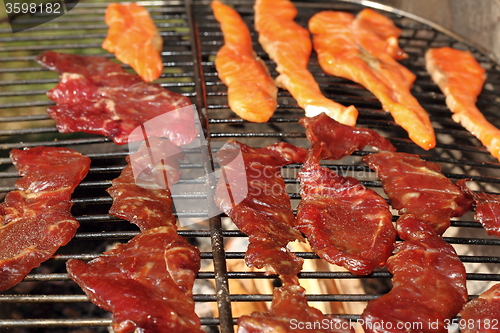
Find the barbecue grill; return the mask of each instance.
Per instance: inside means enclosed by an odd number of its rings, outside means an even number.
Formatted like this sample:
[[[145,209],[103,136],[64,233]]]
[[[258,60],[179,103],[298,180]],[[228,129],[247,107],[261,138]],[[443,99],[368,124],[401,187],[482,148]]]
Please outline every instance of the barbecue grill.
[[[107,215],[112,201],[105,190],[124,168],[128,147],[116,145],[105,137],[83,134],[59,134],[44,109],[53,103],[44,94],[58,82],[58,74],[44,69],[35,62],[36,55],[48,50],[81,54],[96,54],[113,57],[100,48],[107,30],[103,17],[108,3],[82,0],[73,10],[53,21],[22,32],[12,34],[5,21],[0,26],[0,194],[4,195],[13,189],[17,174],[8,157],[10,149],[39,146],[63,146],[82,152],[92,159],[91,171],[75,192],[73,212],[81,224],[76,237],[39,268],[35,269],[17,286],[0,294],[0,331],[17,332],[107,332],[111,321],[110,314],[94,306],[65,272],[65,262],[71,258],[86,260],[94,258],[117,242],[125,242],[137,234],[139,230],[131,223]],[[488,79],[477,105],[494,125],[500,126],[500,119],[497,109],[500,104],[500,74],[498,66],[487,55],[447,32],[384,6],[379,6],[403,31],[400,44],[410,57],[401,62],[418,76],[412,92],[430,115],[437,137],[437,147],[427,152],[413,144],[369,92],[355,83],[326,75],[319,67],[313,53],[309,67],[327,97],[346,105],[355,105],[360,112],[358,126],[372,128],[388,138],[400,151],[419,154],[426,160],[441,163],[446,176],[453,181],[463,178],[471,179],[470,185],[473,190],[500,193],[500,165],[475,138],[452,120],[443,95],[431,80],[424,67],[424,53],[430,47],[450,46],[471,51],[487,70]],[[147,7],[156,23],[164,40],[162,56],[165,66],[163,74],[157,82],[166,88],[190,97],[198,110],[203,128],[213,151],[228,139],[235,139],[254,147],[261,147],[279,141],[285,141],[308,148],[304,130],[297,122],[304,113],[287,91],[279,91],[279,108],[270,121],[264,124],[249,123],[238,118],[227,107],[227,88],[218,78],[213,62],[216,52],[223,44],[222,33],[211,12],[208,0],[180,1],[144,1],[138,3]],[[269,302],[273,298],[270,293],[233,293],[229,287],[231,280],[254,280],[277,284],[276,277],[243,268],[229,272],[228,263],[243,260],[245,250],[227,250],[224,245],[237,239],[244,240],[246,236],[232,227],[225,216],[218,216],[178,231],[182,235],[200,247],[205,264],[198,276],[194,297],[203,327],[210,332],[233,333],[235,321],[231,308],[241,303]],[[500,279],[500,240],[487,235],[470,213],[452,221],[452,226],[445,234],[445,240],[455,247],[466,266],[469,291],[471,299]],[[309,301],[346,305],[372,300],[390,288],[390,274],[383,268],[366,277],[355,276],[345,271],[326,269],[301,272],[300,281],[316,280],[358,284],[365,287],[360,292],[308,293]],[[326,163],[331,169],[359,178],[365,186],[381,193],[381,183],[360,159],[369,151],[359,151],[344,160]],[[328,9],[357,13],[364,5],[343,1],[296,2],[299,12],[297,22],[304,26],[314,13]],[[301,165],[289,165],[283,169],[293,206],[300,200],[296,176]],[[233,5],[253,31],[253,0],[224,1]],[[274,65],[259,46],[256,33],[252,32],[256,51],[267,63],[273,76],[277,75]],[[44,19],[40,14],[15,18],[19,24],[31,24]],[[192,217],[208,216],[206,211],[177,211],[177,216]],[[182,168],[209,170],[208,163],[183,163]],[[359,318],[360,312],[338,311],[338,315],[351,320]],[[308,262],[319,261],[314,253],[305,251],[297,253]]]

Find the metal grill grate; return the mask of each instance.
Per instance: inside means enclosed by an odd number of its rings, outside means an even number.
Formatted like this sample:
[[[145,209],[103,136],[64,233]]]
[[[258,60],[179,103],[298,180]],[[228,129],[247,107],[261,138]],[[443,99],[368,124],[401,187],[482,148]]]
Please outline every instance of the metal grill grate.
[[[113,243],[127,241],[139,232],[131,223],[107,215],[111,201],[105,190],[124,167],[127,147],[116,146],[107,138],[83,134],[59,134],[45,112],[46,106],[53,103],[45,97],[45,92],[58,82],[58,75],[42,68],[35,63],[36,56],[46,50],[87,54],[107,54],[100,47],[107,31],[103,17],[107,3],[82,0],[77,7],[59,19],[30,30],[12,34],[5,24],[0,25],[0,192],[2,196],[13,189],[13,184],[17,177],[8,157],[9,149],[37,146],[66,146],[82,152],[92,158],[91,172],[74,194],[74,214],[82,224],[76,237],[52,258],[30,274],[18,286],[0,294],[0,329],[15,332],[76,332],[77,328],[87,328],[93,332],[106,332],[111,320],[109,314],[92,305],[78,287],[67,277],[64,262],[70,258],[93,259]],[[428,47],[450,46],[471,50],[487,70],[488,80],[477,104],[492,123],[500,127],[500,118],[496,110],[499,104],[500,77],[497,65],[486,56],[468,45],[427,25],[392,12],[388,14],[404,32],[399,44],[411,57],[402,62],[418,76],[412,92],[431,116],[437,135],[438,146],[430,151],[421,150],[407,139],[406,133],[395,124],[373,96],[357,84],[326,75],[319,67],[313,53],[309,67],[327,96],[346,105],[355,105],[360,112],[358,126],[370,127],[389,138],[398,150],[418,154],[430,161],[439,162],[450,179],[471,178],[477,190],[499,193],[500,166],[472,136],[452,121],[443,96],[425,71],[423,55]],[[259,148],[280,140],[307,147],[303,128],[297,122],[304,113],[286,91],[279,91],[279,109],[267,124],[253,124],[238,119],[227,107],[227,89],[218,79],[213,60],[223,41],[220,29],[210,10],[209,1],[150,1],[138,2],[149,9],[164,39],[163,59],[165,66],[164,74],[158,81],[162,86],[190,97],[197,106],[214,148],[231,138]],[[245,239],[245,235],[233,229],[224,216],[179,232],[201,248],[207,267],[197,276],[199,285],[216,283],[216,291],[194,292],[197,306],[208,304],[218,308],[219,315],[202,315],[202,323],[207,330],[234,332],[231,304],[272,300],[270,294],[252,294],[230,293],[228,283],[235,280],[264,280],[273,282],[276,277],[242,269],[227,272],[227,263],[242,261],[244,252],[224,251],[224,244],[235,239]],[[488,236],[469,214],[454,221],[444,238],[455,246],[467,268],[470,297],[486,289],[487,285],[500,280],[499,240]],[[380,287],[370,290],[370,286],[388,285],[391,275],[383,269],[361,278],[346,272],[326,270],[305,271],[300,274],[301,281],[312,280],[351,282],[364,286],[365,290],[358,293],[309,293],[310,301],[348,304],[368,301],[379,296]],[[380,191],[380,183],[359,159],[368,152],[357,152],[352,157],[328,164],[331,168],[359,178],[365,186]],[[299,10],[298,22],[304,26],[315,12],[326,9],[340,10],[357,13],[363,6],[348,2],[317,1],[296,3]],[[291,165],[283,169],[293,205],[300,200],[295,176],[301,166]],[[249,27],[253,26],[253,1],[229,0],[242,15]],[[272,75],[276,76],[275,67],[262,50],[254,33],[254,47],[270,68]],[[311,263],[319,258],[311,252],[297,253]],[[346,311],[342,316],[355,320],[360,313]],[[186,216],[203,216],[206,212],[178,212]],[[18,19],[29,22],[38,20],[37,16]],[[187,168],[205,168],[205,165],[183,165]]]

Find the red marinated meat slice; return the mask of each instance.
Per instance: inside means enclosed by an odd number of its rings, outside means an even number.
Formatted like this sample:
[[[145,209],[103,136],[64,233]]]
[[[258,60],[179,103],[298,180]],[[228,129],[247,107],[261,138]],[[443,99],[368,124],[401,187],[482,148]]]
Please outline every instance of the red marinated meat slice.
[[[127,157],[127,165],[108,191],[113,198],[113,204],[109,213],[128,220],[140,227],[141,233],[126,244],[121,245],[88,263],[77,260],[69,260],[67,264],[68,272],[95,304],[113,313],[113,328],[116,333],[134,332],[154,333],[169,332],[202,332],[199,319],[194,310],[194,302],[192,298],[192,288],[200,266],[200,252],[176,233],[176,220],[172,213],[172,201],[168,186],[178,181],[180,177],[179,159],[183,157],[182,150],[165,139],[150,137],[138,150]]]
[[[465,184],[467,180],[459,180],[457,183],[461,190],[472,198],[475,206],[475,218],[485,229],[488,235],[500,237],[500,195],[485,193],[477,193],[469,189]]]
[[[165,139],[150,137],[148,142],[143,144],[138,151],[127,156],[127,164],[120,176],[112,181],[112,186],[106,190],[113,199],[113,204],[110,210],[110,214],[127,220],[137,225],[143,231],[161,226],[171,226],[176,227],[176,219],[172,214],[172,200],[168,186],[176,183],[181,175],[179,169],[179,159],[183,157],[182,150]],[[164,157],[156,161],[155,157]]]
[[[52,256],[60,246],[66,245],[74,236],[79,224],[70,212],[72,205],[70,198],[75,188],[87,174],[90,164],[90,159],[70,149],[47,147],[38,147],[22,150],[13,149],[10,154],[10,158],[22,177],[15,184],[16,190],[8,193],[0,207],[0,290],[5,290],[19,283],[33,268],[37,267]]]
[[[286,164],[303,162],[306,155],[306,150],[286,143],[279,143],[260,149],[255,149],[235,141],[229,141],[217,154],[217,159],[222,168],[222,173],[216,191],[215,202],[221,210],[229,216],[240,230],[249,236],[250,243],[245,259],[248,266],[260,268],[266,266],[281,275],[295,275],[300,272],[303,260],[297,257],[285,247],[290,241],[303,240],[302,234],[293,228],[295,220],[290,201],[281,172],[281,167]],[[242,157],[241,165],[230,163],[238,156]]]
[[[307,161],[299,173],[301,200],[297,213],[297,227],[307,238],[314,252],[330,263],[342,266],[354,274],[363,275],[371,273],[375,267],[384,265],[393,250],[396,237],[396,232],[392,223],[392,215],[386,201],[374,191],[366,188],[355,178],[341,176],[326,167],[321,167],[319,161],[321,145],[318,149],[313,149]]]
[[[158,85],[143,82],[138,76],[128,73],[117,64],[106,58],[94,56],[82,56],[51,52],[44,53],[38,58],[38,62],[49,69],[58,71],[61,75],[61,81],[56,87],[47,93],[48,97],[58,104],[47,109],[49,116],[55,120],[58,130],[63,133],[83,132],[108,136],[117,144],[123,144],[143,140],[142,132],[137,135],[130,136],[138,127],[157,117],[162,116],[161,120],[155,120],[146,127],[147,135],[168,138],[176,145],[182,145],[192,142],[196,137],[198,133],[195,125],[194,108],[189,98],[165,89]]]
[[[387,267],[393,275],[393,288],[389,293],[369,302],[361,317],[365,332],[370,333],[404,333],[411,332],[428,333],[446,333],[453,317],[459,312],[468,299],[468,294],[466,288],[466,274],[465,269],[452,246],[444,241],[442,237],[435,233],[430,226],[411,215],[402,215],[397,222],[398,235],[404,240],[396,246],[396,254],[390,257],[387,262]]]
[[[460,328],[462,333],[496,333],[500,331],[500,284],[496,284],[488,290],[481,294],[478,298],[471,301],[466,304],[460,314],[462,319],[458,321],[458,325]]]
[[[398,210],[400,214],[412,214],[428,224],[439,234],[443,234],[450,225],[450,218],[461,216],[472,208],[472,202],[459,188],[443,175],[439,164],[422,160],[419,156],[405,153],[383,151],[363,157],[363,161],[376,171],[378,176],[381,180],[385,192],[390,200],[392,207]]]
[[[170,226],[164,226],[143,231],[127,243],[122,244],[87,263],[74,259],[67,261],[67,269],[70,276],[84,291],[94,304],[113,313],[112,327],[116,333],[136,332],[151,333],[202,333],[199,319],[194,310],[194,302],[192,298],[192,288],[200,266],[200,254],[198,249],[191,245]]]
[[[306,135],[309,141],[314,145],[321,141],[327,144],[323,147],[322,154],[322,158],[338,160],[350,155],[356,150],[361,150],[368,145],[372,146],[378,150],[384,150],[395,151],[396,149],[389,141],[376,132],[369,129],[349,126],[341,124],[323,113],[317,116],[300,118],[299,123],[306,128]]]
[[[255,312],[248,316],[243,316],[238,319],[238,333],[265,333],[269,332],[292,333],[354,333],[353,325],[346,320],[330,316],[326,316],[317,309],[308,305],[304,289],[298,285],[286,284],[284,286],[275,289],[270,310],[265,313]]]

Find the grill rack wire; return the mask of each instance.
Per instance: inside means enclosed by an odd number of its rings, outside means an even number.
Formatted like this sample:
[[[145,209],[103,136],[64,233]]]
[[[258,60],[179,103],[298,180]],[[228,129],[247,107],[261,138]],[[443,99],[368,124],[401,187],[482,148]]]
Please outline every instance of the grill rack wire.
[[[0,294],[0,330],[12,332],[106,332],[111,320],[109,314],[95,307],[69,278],[64,267],[65,261],[71,258],[86,260],[93,258],[117,241],[124,242],[136,235],[138,230],[129,223],[107,215],[112,200],[104,191],[124,167],[127,148],[114,145],[109,139],[94,135],[57,133],[54,123],[45,113],[45,108],[53,103],[45,97],[45,92],[57,84],[58,76],[35,63],[36,56],[46,50],[84,54],[98,54],[110,57],[100,46],[107,30],[103,20],[107,2],[89,0],[80,2],[78,6],[60,18],[27,31],[12,34],[4,23],[0,26],[0,195],[4,195],[13,189],[13,183],[18,177],[7,155],[10,149],[39,146],[65,146],[82,152],[92,159],[91,171],[75,192],[73,212],[82,225],[73,241],[58,251],[54,257],[32,272],[17,286]],[[401,62],[418,76],[412,92],[430,114],[437,136],[437,147],[430,151],[424,151],[409,141],[404,131],[394,124],[390,115],[382,112],[379,102],[361,87],[349,81],[328,76],[319,67],[313,53],[309,67],[327,96],[346,105],[355,105],[360,112],[358,126],[373,128],[391,140],[398,150],[421,155],[424,159],[440,163],[446,176],[454,181],[461,178],[470,178],[475,190],[497,193],[500,180],[500,164],[486,152],[476,139],[452,121],[444,102],[444,97],[425,71],[423,55],[428,47],[450,46],[470,50],[487,70],[488,80],[478,102],[479,107],[493,124],[500,125],[497,109],[500,102],[500,77],[498,67],[488,56],[456,37],[395,11],[385,12],[403,31],[399,44],[411,57]],[[166,88],[187,95],[196,105],[205,130],[214,150],[229,139],[235,139],[257,148],[281,140],[307,147],[304,131],[297,123],[303,112],[287,91],[279,91],[279,109],[267,124],[252,124],[238,119],[227,107],[227,89],[219,80],[213,64],[214,57],[223,42],[221,31],[210,10],[209,1],[193,0],[189,1],[140,1],[150,10],[164,40],[163,57],[165,70],[158,82]],[[195,302],[217,304],[218,315],[200,318],[207,331],[233,332],[236,318],[232,317],[231,306],[235,302],[271,301],[271,294],[231,294],[227,282],[233,279],[276,279],[259,272],[226,270],[228,260],[243,260],[244,252],[225,252],[224,245],[229,239],[246,238],[241,232],[226,227],[219,215],[191,229],[179,230],[180,234],[199,246],[209,241],[209,247],[202,250],[202,259],[213,264],[213,269],[199,272],[197,281],[215,281],[217,287],[213,293],[199,293],[194,296]],[[474,298],[490,284],[500,281],[500,257],[497,252],[500,240],[487,236],[470,214],[454,221],[444,240],[454,245],[467,268],[470,298]],[[364,186],[380,191],[380,183],[360,160],[369,151],[361,151],[344,160],[328,163],[329,168],[359,176]],[[295,2],[300,11],[296,21],[305,26],[309,17],[319,10],[329,9],[357,12],[364,7],[360,4],[346,1],[316,1],[312,2]],[[357,277],[342,271],[305,271],[300,274],[300,279],[318,279],[390,281],[391,274],[381,269],[366,277]],[[261,49],[253,28],[253,0],[225,1],[235,6],[251,29],[256,51],[267,62],[272,75],[276,76],[275,66]],[[367,292],[362,294],[308,294],[309,301],[328,302],[365,302],[380,295]],[[291,165],[283,168],[292,201],[295,205],[300,199],[295,176],[300,165]],[[211,166],[202,164],[183,164],[183,168],[207,169]],[[307,260],[317,260],[317,255],[301,251],[298,255]],[[205,212],[177,212],[181,216],[204,216]],[[40,17],[19,17],[19,22],[37,22]],[[359,319],[359,313],[343,313],[342,317],[354,320]],[[85,304],[79,308],[72,308],[76,304]],[[364,5],[377,6],[369,1]]]

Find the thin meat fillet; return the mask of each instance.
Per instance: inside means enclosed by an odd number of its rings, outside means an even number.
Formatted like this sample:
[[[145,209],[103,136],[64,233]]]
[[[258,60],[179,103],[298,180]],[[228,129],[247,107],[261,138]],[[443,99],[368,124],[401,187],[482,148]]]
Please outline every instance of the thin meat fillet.
[[[313,146],[318,144],[325,143],[322,150],[322,159],[330,159],[339,160],[344,157],[349,156],[356,150],[361,150],[366,146],[371,146],[379,150],[395,151],[396,149],[389,141],[373,130],[365,128],[346,126],[323,114],[313,117],[304,117],[299,119],[299,123],[306,128],[306,136]]]
[[[483,226],[488,235],[500,237],[500,195],[487,193],[477,193],[473,191],[466,186],[466,180],[462,179],[457,182],[457,184],[463,192],[467,194],[473,201],[475,208],[475,220]]]
[[[277,65],[277,70],[280,74],[276,79],[276,84],[280,87],[289,91],[292,96],[297,100],[299,106],[305,110],[306,116],[314,116],[323,112],[344,125],[355,126],[358,112],[354,106],[345,107],[325,97],[321,92],[318,84],[308,69],[308,65],[312,47],[309,32],[294,21],[298,11],[290,0],[256,0],[254,8],[255,12],[255,28],[259,34],[259,41],[263,48],[269,56]]]
[[[313,149],[303,167],[299,173],[301,201],[298,207],[297,216],[297,227],[307,238],[314,252],[330,263],[342,266],[354,274],[361,275],[369,274],[378,266],[383,266],[393,250],[396,238],[396,232],[392,223],[392,216],[387,203],[382,197],[372,190],[365,188],[357,179],[350,177],[343,177],[326,167],[322,167],[319,162],[321,151],[321,145],[318,149]]]
[[[158,30],[147,9],[135,3],[125,4],[113,3],[108,5],[105,16],[105,22],[109,27],[107,36],[102,45],[102,48],[115,54],[116,58],[126,64],[130,65],[144,81],[149,82],[159,78],[163,70],[163,65],[161,54],[163,43],[163,39],[159,34]]]
[[[500,284],[496,284],[486,291],[479,295],[477,299],[472,300],[466,304],[460,313],[461,319],[458,323],[462,333],[495,333],[500,331]]]
[[[326,316],[317,309],[308,305],[304,290],[300,285],[286,284],[284,286],[275,289],[271,309],[267,312],[255,312],[250,315],[240,317],[238,321],[238,333],[266,333],[270,332],[289,333],[354,333],[353,325],[346,320],[331,316]]]
[[[401,29],[395,26],[394,22],[387,17],[369,8],[365,8],[358,13],[354,21],[355,26],[361,29],[370,30],[383,40],[386,42],[386,52],[390,54],[395,59],[404,59],[409,57],[399,46],[398,38],[401,36]]]
[[[211,6],[215,16],[221,27],[224,37],[224,46],[217,52],[215,64],[219,77],[228,87],[228,100],[231,110],[243,119],[253,122],[267,122],[274,113],[277,107],[277,88],[269,73],[266,65],[253,50],[250,32],[247,26],[238,13],[232,8],[225,5],[219,1],[212,1]]]
[[[261,268],[265,266],[272,272],[282,275],[295,275],[299,273],[302,267],[303,259],[295,256],[286,246],[290,241],[303,240],[302,234],[294,228],[295,220],[290,201],[281,171],[282,166],[292,163],[300,163],[305,160],[306,150],[283,142],[259,149],[255,149],[236,141],[230,141],[217,153],[216,158],[221,166],[222,172],[216,189],[215,202],[222,211],[227,214],[241,231],[248,235],[250,244],[245,256],[246,264],[251,267]],[[239,155],[242,163],[235,163]]]
[[[158,85],[146,83],[137,76],[126,72],[121,66],[104,57],[90,56],[81,56],[48,51],[38,57],[38,62],[49,69],[58,71],[61,75],[60,83],[46,94],[58,105],[48,107],[47,111],[50,117],[56,121],[57,129],[62,133],[83,132],[108,136],[117,144],[139,141],[144,139],[143,133],[139,131],[133,131],[142,125],[146,127],[147,135],[168,138],[176,145],[183,145],[191,142],[196,138],[198,133],[194,119],[194,108],[189,98],[165,89]]]
[[[0,290],[5,290],[17,284],[33,269],[51,257],[59,247],[65,245],[73,238],[79,225],[78,221],[71,215],[71,196],[75,188],[87,174],[90,166],[90,159],[73,150],[53,147],[37,147],[23,150],[14,149],[10,153],[10,157],[22,178],[15,183],[16,190],[8,193],[0,207]]]
[[[180,165],[180,160],[183,156],[182,150],[165,139],[152,137],[141,146],[138,151],[126,157],[127,164],[118,178],[114,179],[111,187],[106,190],[114,200],[110,210],[110,214],[134,223],[143,231],[161,226],[170,226],[176,228],[176,219],[172,214],[172,200],[169,187],[177,182],[181,178]],[[159,156],[164,158],[155,161],[154,158]]]
[[[411,332],[420,333],[444,333],[448,332],[447,326],[451,326],[451,320],[461,309],[468,299],[468,294],[466,288],[466,274],[464,266],[452,246],[447,243],[426,224],[411,215],[402,215],[397,222],[398,235],[403,241],[396,246],[396,254],[387,259],[387,267],[393,275],[392,281],[393,285],[392,291],[378,298],[370,301],[361,316],[365,333],[407,333]]]
[[[462,51],[447,47],[429,49],[426,53],[426,67],[432,79],[439,87],[446,97],[446,104],[453,113],[452,118],[455,122],[459,123],[472,134],[477,137],[493,156],[500,160],[500,130],[490,123],[476,106],[477,98],[481,92],[486,78],[485,71],[469,51]]]
[[[67,261],[67,270],[70,276],[83,290],[94,304],[113,313],[113,330],[117,333],[135,332],[150,333],[202,333],[199,319],[194,310],[194,302],[192,298],[192,288],[197,274],[200,268],[200,251],[181,237],[172,226],[163,226],[144,231],[125,244],[120,245],[88,263],[74,259]]]
[[[433,128],[427,113],[410,92],[411,87],[415,79],[415,75],[395,60],[394,54],[387,39],[382,37],[377,25],[373,26],[365,17],[367,13],[363,11],[357,16],[344,12],[324,11],[314,15],[309,22],[309,28],[313,35],[313,43],[320,65],[324,71],[331,75],[345,78],[360,84],[372,93],[381,102],[383,110],[390,112],[396,123],[407,131],[410,139],[425,150],[435,147],[435,137]],[[379,20],[377,16],[374,21]]]
[[[369,165],[371,169],[375,170],[382,183],[383,188],[388,197],[393,208],[398,210],[400,214],[412,214],[431,226],[438,235],[443,234],[450,225],[450,218],[461,216],[472,208],[472,201],[462,192],[460,188],[443,175],[439,164],[422,160],[418,155],[397,152],[381,151],[363,157],[363,161]]]

